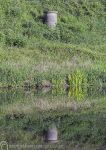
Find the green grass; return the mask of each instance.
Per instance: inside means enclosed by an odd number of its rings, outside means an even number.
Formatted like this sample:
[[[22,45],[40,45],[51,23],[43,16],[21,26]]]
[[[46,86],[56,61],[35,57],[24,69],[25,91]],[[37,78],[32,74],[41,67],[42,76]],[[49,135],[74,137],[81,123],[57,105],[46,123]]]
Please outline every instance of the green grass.
[[[10,144],[19,143],[36,144],[43,143],[42,138],[42,131],[54,122],[56,123],[59,131],[59,139],[63,141],[62,145],[70,145],[67,149],[74,148],[81,143],[82,149],[94,149],[101,145],[106,144],[106,113],[105,109],[106,103],[105,97],[106,81],[106,9],[106,0],[93,0],[95,1],[87,0],[39,0],[0,0],[0,133],[0,141],[6,141]],[[54,10],[58,11],[58,23],[55,29],[51,29],[43,22],[42,18],[46,10]],[[48,86],[50,83],[53,87],[46,96],[44,85]],[[73,102],[78,105],[79,109],[75,112],[71,111]],[[38,91],[35,87],[43,91],[41,95],[37,95]],[[12,87],[11,91],[2,91],[1,89],[7,89]],[[20,88],[20,90],[15,93],[14,88]],[[26,90],[32,88],[33,92],[27,91]],[[66,85],[68,85],[68,90],[66,90]],[[98,94],[102,92],[102,97]],[[15,113],[16,118],[13,117]],[[23,87],[26,88],[22,91]]]
[[[0,1],[0,18],[1,22],[0,31],[0,87],[8,87],[6,86],[21,87],[27,85],[35,86],[37,81],[42,82],[42,80],[49,80],[47,81],[55,80],[55,76],[60,80],[64,80],[65,77],[70,76],[74,70],[78,69],[84,70],[86,75],[91,76],[86,80],[91,80],[86,84],[91,84],[93,80],[88,79],[92,76],[95,80],[95,82],[98,86],[102,85],[104,86],[106,70],[106,60],[105,62],[106,55],[105,51],[106,47],[106,33],[105,26],[106,4],[105,0],[97,0],[92,2],[88,0],[86,1],[80,1],[68,0],[66,3],[61,0],[57,1],[33,0],[25,0],[21,1],[15,0],[7,0],[5,1]],[[57,27],[53,30],[49,29],[46,24],[43,24],[42,19],[43,13],[48,10],[58,10],[58,22]]]

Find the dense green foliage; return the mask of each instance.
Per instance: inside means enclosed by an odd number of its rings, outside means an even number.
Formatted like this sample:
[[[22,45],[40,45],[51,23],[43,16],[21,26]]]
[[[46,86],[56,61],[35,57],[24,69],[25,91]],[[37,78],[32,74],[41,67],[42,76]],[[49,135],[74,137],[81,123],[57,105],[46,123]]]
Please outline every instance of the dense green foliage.
[[[53,77],[60,78],[64,81],[64,78],[70,76],[74,69],[80,68],[84,69],[89,84],[93,84],[93,82],[100,86],[105,83],[106,65],[105,59],[106,53],[105,54],[106,42],[106,30],[105,26],[106,12],[106,4],[105,0],[100,0],[93,1],[87,0],[66,0],[68,1],[60,0],[49,1],[47,0],[6,0],[4,1],[0,0],[0,48],[0,86],[12,86],[35,85],[38,80],[42,81],[45,79],[51,81]],[[56,28],[52,30],[48,28],[46,24],[43,23],[43,15],[46,10],[58,10],[58,23]]]
[[[106,2],[102,0],[101,1],[97,0],[92,2],[88,0],[87,1],[71,0],[64,1],[62,0],[47,1],[43,0],[42,1],[38,0],[37,1],[33,0],[7,0],[3,1],[0,1],[0,11],[1,28],[0,32],[1,36],[1,41],[5,44],[9,46],[25,47],[26,45],[29,47],[36,46],[40,46],[39,41],[45,40],[50,42],[51,41],[56,41],[66,43],[79,44],[81,43],[95,45],[104,44],[106,41],[104,29],[105,29],[105,19],[106,11],[105,13]],[[43,12],[49,10],[57,10],[59,14],[58,25],[56,29],[51,31],[47,27],[47,26],[42,23]]]

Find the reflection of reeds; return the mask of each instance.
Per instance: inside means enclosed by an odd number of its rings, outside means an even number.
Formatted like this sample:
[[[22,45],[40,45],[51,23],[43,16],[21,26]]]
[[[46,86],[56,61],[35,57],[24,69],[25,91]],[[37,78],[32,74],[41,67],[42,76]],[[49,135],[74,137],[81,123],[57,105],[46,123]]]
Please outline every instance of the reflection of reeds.
[[[103,99],[101,98],[105,97],[105,90],[104,93],[95,89],[94,92],[91,88],[91,92],[89,88],[87,90],[85,94],[84,92],[82,97],[81,93],[82,95],[82,90],[77,90],[77,94],[75,88],[69,88],[69,90],[65,93],[64,89],[62,92],[62,90],[56,91],[59,89],[57,88],[58,89],[53,89],[53,91],[45,93],[44,90],[40,93],[37,94],[35,91],[24,91],[22,92],[21,90],[17,91],[12,90],[8,91],[4,91],[6,90],[0,92],[0,113],[2,114],[6,114],[10,113],[11,114],[16,112],[20,114],[21,112],[26,114],[27,113],[31,113],[35,111],[41,111],[52,110],[50,109],[55,110],[63,108],[63,109],[67,109],[67,108],[73,111],[78,111],[82,110],[86,108],[92,108],[93,105],[99,103],[98,99]],[[101,106],[102,102],[102,100],[100,104]],[[102,108],[104,106],[103,104]]]

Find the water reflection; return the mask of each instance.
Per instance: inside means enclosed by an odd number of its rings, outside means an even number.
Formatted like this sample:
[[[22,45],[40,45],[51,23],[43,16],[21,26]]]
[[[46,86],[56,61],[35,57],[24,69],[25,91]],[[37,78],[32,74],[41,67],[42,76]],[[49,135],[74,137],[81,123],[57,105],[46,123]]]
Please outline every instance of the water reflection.
[[[4,90],[0,91],[0,112],[6,114],[10,113],[14,114],[16,113],[20,114],[25,113],[29,113],[33,112],[37,110],[46,110],[54,109],[54,110],[63,108],[71,108],[69,109],[75,112],[79,111],[84,108],[88,109],[89,108],[93,107],[96,103],[100,101],[98,100],[104,97],[105,97],[105,91],[101,90],[95,91],[91,91],[90,89],[86,90],[88,91],[88,93],[82,96],[83,95],[79,92],[72,89],[70,95],[70,90],[62,93],[56,92],[56,89],[51,91],[48,91],[44,92],[44,88],[42,91],[38,91],[27,89],[29,90]]]
[[[49,128],[45,129],[44,128],[43,134],[44,140],[45,142],[56,143],[58,142],[58,130],[55,124],[52,124]]]
[[[0,131],[1,137],[0,135],[1,140],[7,140],[11,143],[16,143],[21,141],[23,143],[35,144],[47,142],[53,143],[63,141],[66,143],[68,141],[70,144],[70,141],[86,143],[84,142],[92,142],[96,143],[99,141],[105,142],[106,128],[106,99],[105,90],[93,90],[87,89],[87,94],[83,97],[81,99],[77,98],[76,94],[72,94],[69,97],[69,91],[60,92],[55,89],[44,92],[44,88],[42,91],[38,91],[27,89],[29,90],[1,90],[0,93]]]

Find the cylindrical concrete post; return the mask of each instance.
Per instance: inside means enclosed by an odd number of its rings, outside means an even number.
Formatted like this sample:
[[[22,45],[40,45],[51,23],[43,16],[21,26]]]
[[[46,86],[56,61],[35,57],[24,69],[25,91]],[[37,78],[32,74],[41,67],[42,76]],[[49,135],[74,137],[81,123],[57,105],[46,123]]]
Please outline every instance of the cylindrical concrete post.
[[[48,26],[52,28],[56,27],[57,23],[57,13],[59,12],[55,11],[48,11],[47,14],[46,18],[47,16],[46,21]]]

